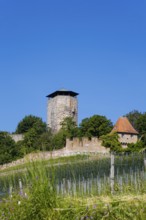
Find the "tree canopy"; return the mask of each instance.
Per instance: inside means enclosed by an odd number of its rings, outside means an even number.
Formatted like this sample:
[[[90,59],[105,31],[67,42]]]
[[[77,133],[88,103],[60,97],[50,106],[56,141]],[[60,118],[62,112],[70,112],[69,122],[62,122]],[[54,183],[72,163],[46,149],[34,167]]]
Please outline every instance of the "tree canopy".
[[[16,149],[16,146],[14,141],[7,132],[0,131],[0,164],[2,164],[10,162],[16,158],[18,153]]]
[[[102,145],[105,147],[110,148],[110,151],[118,152],[122,152],[123,148],[122,150],[122,146],[120,142],[119,143],[119,138],[117,133],[115,131],[114,133],[110,133],[102,136],[100,138],[102,141]]]
[[[26,116],[18,123],[15,133],[20,134],[26,133],[27,132],[31,129],[34,128],[37,133],[40,134],[46,131],[46,123],[44,123],[40,117],[38,117],[31,115],[27,115],[29,116]]]
[[[81,136],[85,136],[90,138],[94,136],[95,137],[99,137],[108,133],[112,130],[113,126],[112,122],[104,116],[99,115],[96,115],[92,116],[93,117],[83,119],[81,123],[80,124],[79,128],[80,130]]]
[[[146,145],[146,112],[142,113],[136,110],[132,111],[125,115],[127,116],[129,120],[137,131],[139,132],[139,137],[142,142]]]
[[[137,122],[140,117],[142,114],[142,113],[137,110],[132,110],[134,111],[131,111],[125,115],[129,120],[130,122],[137,131],[138,131],[138,127]]]
[[[64,133],[66,137],[72,139],[73,137],[77,137],[78,135],[78,128],[76,124],[76,123],[72,117],[67,117],[62,121],[61,126],[62,126],[61,129]]]

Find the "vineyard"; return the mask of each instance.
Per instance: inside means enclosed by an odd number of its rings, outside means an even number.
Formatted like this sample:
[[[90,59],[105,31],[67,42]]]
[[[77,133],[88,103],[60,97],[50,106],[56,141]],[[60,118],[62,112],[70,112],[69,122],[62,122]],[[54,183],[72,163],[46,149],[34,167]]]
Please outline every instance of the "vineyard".
[[[24,188],[31,185],[34,177],[39,178],[37,172],[39,172],[40,164],[45,167],[45,174],[52,183],[55,189],[58,196],[69,196],[67,195],[76,196],[101,195],[111,194],[111,190],[116,194],[120,194],[129,192],[140,193],[145,191],[146,182],[145,161],[145,153],[141,154],[119,155],[114,155],[113,174],[111,178],[111,155],[101,155],[96,154],[92,155],[86,155],[83,157],[78,156],[76,161],[71,161],[67,160],[63,163],[58,160],[58,162],[53,164],[47,163],[43,164],[43,162],[36,163],[28,166],[26,171],[22,172],[15,172],[8,175],[1,175],[0,178],[0,190],[1,194],[3,193],[10,194],[16,191],[19,191],[19,188]],[[113,184],[113,189],[111,189],[111,184]]]
[[[117,219],[121,220],[146,219],[146,171],[145,166],[146,162],[144,153],[140,154],[120,155],[101,155],[97,154],[89,155],[79,155],[72,157],[67,157],[49,160],[50,161],[39,161],[26,164],[26,167],[15,169],[5,172],[0,172],[0,190],[1,194],[0,203],[0,220],[33,220],[66,220],[70,219],[75,220],[89,220],[106,219],[108,220]]]

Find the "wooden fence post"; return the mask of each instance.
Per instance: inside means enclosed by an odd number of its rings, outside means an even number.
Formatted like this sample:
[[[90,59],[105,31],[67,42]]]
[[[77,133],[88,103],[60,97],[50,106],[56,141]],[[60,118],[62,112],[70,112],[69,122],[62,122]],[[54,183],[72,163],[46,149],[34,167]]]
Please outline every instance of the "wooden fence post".
[[[111,194],[114,194],[114,155],[111,151],[111,161],[110,174],[110,184],[111,190]]]
[[[19,185],[20,195],[23,195],[23,188],[21,179],[19,179]]]
[[[9,196],[12,197],[12,185],[10,185],[9,188]]]
[[[146,170],[146,158],[144,156],[144,167]]]

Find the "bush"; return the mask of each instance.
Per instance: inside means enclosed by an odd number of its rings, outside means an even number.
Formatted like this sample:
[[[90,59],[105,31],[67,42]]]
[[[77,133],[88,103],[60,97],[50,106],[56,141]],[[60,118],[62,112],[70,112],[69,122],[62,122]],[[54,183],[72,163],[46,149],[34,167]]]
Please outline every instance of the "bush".
[[[19,156],[19,152],[17,152],[16,146],[14,140],[10,137],[9,133],[5,132],[2,132],[1,130],[0,135],[0,164],[4,164],[12,161],[13,160],[17,159]]]
[[[119,137],[117,133],[115,132],[116,133],[112,133],[105,135],[101,136],[100,138],[102,141],[102,145],[107,148],[110,148],[110,151],[118,152],[122,152],[123,150],[122,146],[118,139],[119,139]]]

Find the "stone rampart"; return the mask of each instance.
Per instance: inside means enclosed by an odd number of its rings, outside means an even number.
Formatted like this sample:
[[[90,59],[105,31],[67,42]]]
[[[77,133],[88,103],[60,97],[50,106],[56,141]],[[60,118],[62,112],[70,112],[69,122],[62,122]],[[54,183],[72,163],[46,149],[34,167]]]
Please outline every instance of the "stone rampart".
[[[66,146],[63,148],[59,150],[54,150],[51,152],[46,152],[32,153],[27,155],[23,158],[16,161],[14,161],[10,163],[2,165],[0,165],[0,170],[4,170],[6,168],[15,166],[29,162],[39,160],[47,160],[47,159],[60,157],[69,156],[80,154],[96,153],[107,154],[109,153],[109,149],[102,146],[102,145],[101,141],[97,138],[92,138],[90,141],[89,139],[84,137],[85,138],[79,139],[81,138],[75,138],[72,140],[67,139],[66,142]],[[17,140],[18,142],[18,135],[17,137],[13,135],[13,138],[16,138],[15,141]]]
[[[109,151],[109,149],[108,149],[103,146],[102,145],[102,141],[95,137],[92,137],[91,140],[85,137],[81,138],[73,138],[73,140],[67,139],[66,142],[66,150],[76,152],[93,152],[104,153],[108,153]]]

